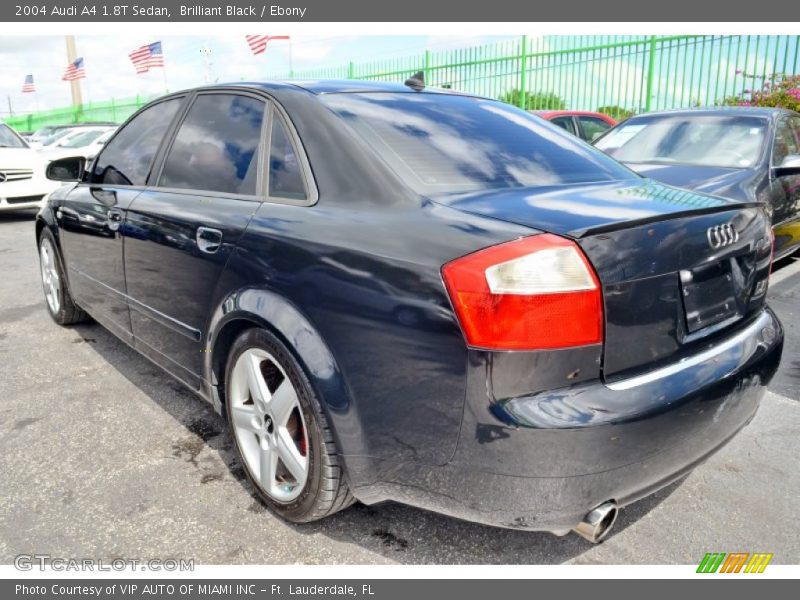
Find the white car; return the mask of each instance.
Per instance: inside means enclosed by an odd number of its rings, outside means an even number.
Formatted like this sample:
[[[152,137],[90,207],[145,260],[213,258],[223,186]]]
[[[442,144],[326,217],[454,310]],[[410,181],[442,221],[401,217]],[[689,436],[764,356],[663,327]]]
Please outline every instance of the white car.
[[[7,125],[0,123],[0,212],[40,207],[45,196],[61,185],[46,178],[45,173],[47,160],[34,150],[30,148],[26,142]]]
[[[38,150],[49,146],[55,143],[75,130],[75,127],[68,127],[60,128],[48,135],[37,139],[33,139],[28,142],[30,147]]]
[[[64,136],[53,144],[40,149],[40,153],[49,161],[67,157],[81,156],[88,160],[93,159],[99,152],[117,128],[103,127],[95,128],[80,128]]]

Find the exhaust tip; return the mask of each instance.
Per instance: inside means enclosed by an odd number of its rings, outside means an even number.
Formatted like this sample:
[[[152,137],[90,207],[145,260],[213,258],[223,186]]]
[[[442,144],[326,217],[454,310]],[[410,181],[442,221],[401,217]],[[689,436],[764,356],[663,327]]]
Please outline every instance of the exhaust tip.
[[[584,518],[573,530],[577,534],[592,543],[599,543],[606,537],[615,523],[618,513],[618,509],[616,503],[612,501],[608,501],[599,505],[590,511]]]

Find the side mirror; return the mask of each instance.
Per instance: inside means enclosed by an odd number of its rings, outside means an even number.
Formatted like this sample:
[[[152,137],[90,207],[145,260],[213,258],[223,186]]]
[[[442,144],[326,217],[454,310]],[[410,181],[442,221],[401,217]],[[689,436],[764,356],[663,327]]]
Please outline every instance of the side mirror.
[[[779,168],[789,168],[793,169],[796,168],[800,168],[800,155],[794,154],[793,155],[789,155],[785,157]]]
[[[776,176],[796,175],[800,175],[800,155],[787,155],[781,164],[774,167],[773,170]]]
[[[46,170],[46,174],[47,178],[55,181],[68,182],[82,181],[85,170],[85,159],[82,157],[69,157],[55,160],[49,163]]]

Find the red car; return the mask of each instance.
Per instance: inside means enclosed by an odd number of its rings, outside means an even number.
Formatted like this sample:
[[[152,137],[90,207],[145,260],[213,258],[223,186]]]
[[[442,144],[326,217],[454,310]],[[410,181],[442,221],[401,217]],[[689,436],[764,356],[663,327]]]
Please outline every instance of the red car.
[[[606,131],[618,123],[609,116],[599,112],[559,110],[531,110],[530,112],[561,127],[571,133],[589,142],[593,141]]]

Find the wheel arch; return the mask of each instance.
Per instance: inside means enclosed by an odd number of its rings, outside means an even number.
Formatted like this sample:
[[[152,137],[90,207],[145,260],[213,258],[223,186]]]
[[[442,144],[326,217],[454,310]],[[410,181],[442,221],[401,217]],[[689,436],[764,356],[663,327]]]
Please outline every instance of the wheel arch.
[[[246,329],[258,327],[268,330],[286,346],[303,370],[320,402],[321,407],[332,427],[333,435],[340,454],[360,453],[360,421],[344,376],[327,344],[308,318],[290,302],[273,291],[251,288],[237,291],[222,299],[211,318],[205,347],[205,379],[209,382],[212,402],[217,413],[224,414],[225,369],[231,347],[235,339]],[[341,430],[348,432],[346,437],[340,435]]]

